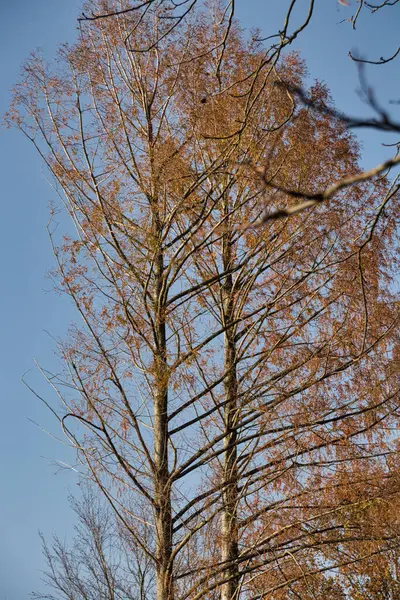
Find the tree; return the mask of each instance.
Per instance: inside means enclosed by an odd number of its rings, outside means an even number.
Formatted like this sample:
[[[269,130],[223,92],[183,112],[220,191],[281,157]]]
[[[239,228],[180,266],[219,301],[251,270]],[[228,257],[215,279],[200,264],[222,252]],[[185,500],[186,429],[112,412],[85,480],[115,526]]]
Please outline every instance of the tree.
[[[345,505],[348,512],[379,500],[376,489],[369,485],[368,469],[378,463],[397,494],[394,472],[381,457],[397,451],[387,429],[396,419],[398,407],[398,301],[392,284],[396,266],[397,236],[392,214],[399,200],[385,178],[338,191],[333,211],[327,202],[294,219],[260,221],[265,209],[289,200],[285,188],[317,190],[358,169],[358,144],[335,114],[326,87],[317,83],[309,92],[314,101],[331,109],[317,112],[295,104],[289,89],[303,87],[305,66],[296,54],[270,63],[261,44],[247,39],[233,20],[222,53],[215,48],[224,28],[223,9],[216,6],[210,13],[194,12],[172,30],[161,5],[145,5],[138,19],[130,10],[113,19],[99,19],[82,31],[76,46],[62,46],[55,72],[36,54],[27,61],[22,82],[16,87],[8,119],[32,141],[46,163],[76,227],[77,237],[56,241],[52,223],[49,229],[58,266],[56,275],[61,289],[71,296],[83,321],[60,347],[66,366],[65,376],[47,375],[62,404],[56,414],[87,476],[103,493],[130,543],[145,558],[158,600],[273,596],[302,587],[305,581],[326,590],[325,572],[346,565],[344,549],[365,543],[365,532],[345,529],[342,498],[332,491],[348,489],[349,481],[341,479],[343,465],[359,464],[359,496]],[[374,552],[385,549],[386,537],[373,534]],[[255,165],[263,165],[264,188],[254,176]],[[382,198],[392,198],[382,220]],[[98,10],[112,6],[99,1]]]
[[[80,500],[70,497],[70,503],[77,517],[74,538],[69,545],[55,535],[50,546],[42,536],[43,550],[48,569],[44,574],[44,581],[58,595],[54,596],[52,592],[34,593],[33,598],[47,600],[53,600],[60,597],[70,600],[112,600],[123,597],[127,600],[144,600],[151,597],[151,590],[154,585],[152,566],[149,559],[132,539],[130,533],[115,516],[112,510],[103,503],[94,489],[89,486],[85,486]],[[150,544],[148,537],[152,535],[152,530],[144,525],[141,538]]]
[[[89,4],[85,5],[85,11],[78,20],[81,25],[102,19],[115,18],[128,14],[141,18],[140,12],[159,6],[168,21],[168,25],[161,35],[165,36],[171,33],[185,21],[197,7],[199,0],[184,0],[177,4],[170,0],[144,0],[138,3],[117,2],[112,5],[106,2],[94,8]],[[263,220],[279,218],[290,216],[331,198],[342,188],[356,184],[360,181],[368,180],[383,173],[389,174],[392,168],[398,166],[400,162],[398,142],[384,145],[396,148],[395,154],[383,162],[364,172],[356,172],[336,181],[326,188],[313,191],[307,189],[281,188],[291,197],[295,199],[301,198],[303,201],[288,207],[282,206],[272,212],[266,212],[263,216]],[[363,75],[362,67],[367,64],[372,65],[384,65],[393,61],[399,56],[400,46],[389,56],[370,60],[349,50],[349,56],[360,68],[361,91],[365,101],[372,109],[376,116],[369,119],[346,115],[335,110],[334,115],[349,128],[367,128],[385,133],[390,132],[397,134],[400,132],[400,122],[390,115],[379,101],[373,89],[369,87]],[[288,3],[281,29],[275,34],[262,38],[262,31],[259,36],[260,41],[271,41],[264,56],[264,64],[276,64],[280,59],[281,53],[295,41],[309,26],[314,16],[316,4],[315,0],[309,0],[308,6],[304,9],[297,0],[292,0]],[[216,38],[212,47],[218,57],[215,64],[216,74],[220,72],[227,41],[231,33],[231,29],[235,14],[235,1],[226,0],[221,11],[221,35]],[[372,4],[363,0],[357,0],[358,6],[353,14],[346,21],[351,24],[353,31],[359,24],[360,15],[367,11],[372,15],[398,4],[398,0],[384,0],[379,4]],[[313,110],[324,111],[328,108],[323,104],[307,97],[303,88],[291,86],[290,91]],[[146,46],[130,49],[134,51],[142,51],[151,48],[155,43],[156,37]],[[400,185],[397,176],[393,183],[393,192],[397,193]],[[342,6],[350,7],[350,2],[345,0],[337,0]],[[256,169],[263,177],[264,164]],[[264,179],[265,186],[272,183]],[[387,197],[386,204],[391,199]],[[392,104],[399,103],[392,100]],[[377,219],[381,218],[378,212]]]

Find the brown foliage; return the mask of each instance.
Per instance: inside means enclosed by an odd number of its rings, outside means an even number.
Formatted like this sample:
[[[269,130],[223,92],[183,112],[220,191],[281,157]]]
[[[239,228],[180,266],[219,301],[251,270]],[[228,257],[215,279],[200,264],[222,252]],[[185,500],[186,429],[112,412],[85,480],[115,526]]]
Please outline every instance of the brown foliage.
[[[358,170],[358,144],[332,111],[312,111],[296,104],[288,88],[303,85],[305,66],[297,55],[267,60],[262,45],[247,40],[233,21],[221,55],[214,46],[224,28],[218,9],[210,13],[195,12],[172,31],[158,9],[145,8],[139,21],[130,11],[112,19],[96,19],[74,46],[61,48],[55,73],[35,54],[27,61],[22,82],[16,87],[9,119],[34,143],[54,177],[77,232],[75,239],[53,240],[61,287],[71,296],[84,322],[63,346],[66,375],[49,379],[61,401],[59,420],[87,475],[102,491],[128,537],[153,566],[158,600],[213,597],[280,598],[308,592],[330,598],[342,593],[329,573],[362,556],[379,554],[399,533],[378,525],[383,502],[399,493],[395,465],[387,459],[398,451],[393,433],[398,411],[398,302],[393,283],[397,265],[396,197],[384,177],[339,190],[333,207],[326,202],[295,218],[259,223],[265,210],[291,202],[284,189],[317,191]],[[318,82],[309,92],[316,102],[332,106],[327,89]],[[254,177],[254,165],[262,165],[262,183]],[[98,11],[112,8],[111,3],[98,2]],[[375,218],[384,204],[385,219]]]

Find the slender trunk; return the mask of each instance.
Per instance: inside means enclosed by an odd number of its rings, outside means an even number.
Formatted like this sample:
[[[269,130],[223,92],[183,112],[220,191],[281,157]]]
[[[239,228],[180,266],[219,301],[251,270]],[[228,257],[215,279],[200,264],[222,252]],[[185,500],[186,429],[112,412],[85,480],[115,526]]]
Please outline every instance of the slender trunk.
[[[156,556],[157,560],[156,571],[156,600],[172,600],[173,594],[171,557],[172,543],[171,487],[169,475],[168,456],[168,372],[166,338],[165,309],[162,297],[162,288],[164,264],[162,250],[158,249],[154,269],[156,294],[155,321],[157,353],[155,359],[155,371],[156,375],[154,399],[154,462],[155,466],[154,485],[155,496]]]
[[[238,415],[235,328],[231,327],[224,334],[224,367],[228,375],[225,381],[225,405],[224,420],[225,432],[224,445],[223,476],[225,484],[223,495],[222,530],[222,561],[229,563],[224,572],[224,577],[229,578],[228,582],[223,585],[221,591],[221,600],[234,600],[238,597],[239,581],[239,575],[237,562],[238,552],[237,506],[238,498],[237,445],[237,421]],[[230,274],[224,281],[222,290],[225,325],[229,324],[234,319],[233,290],[233,278]],[[225,270],[232,267],[232,248],[231,237],[228,232],[224,237],[223,244],[223,265]]]

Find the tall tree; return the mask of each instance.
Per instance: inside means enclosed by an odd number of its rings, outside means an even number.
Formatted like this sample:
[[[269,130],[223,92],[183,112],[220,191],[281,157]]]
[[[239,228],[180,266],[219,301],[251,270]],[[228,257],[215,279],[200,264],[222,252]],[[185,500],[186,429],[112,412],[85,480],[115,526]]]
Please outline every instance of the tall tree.
[[[329,570],[346,563],[345,553],[330,553],[330,548],[366,542],[364,533],[350,534],[344,525],[342,499],[331,491],[349,484],[341,480],[342,464],[373,464],[396,449],[387,431],[398,411],[397,339],[398,301],[392,285],[398,239],[392,219],[376,220],[378,208],[390,197],[395,211],[397,198],[385,179],[338,191],[333,211],[328,204],[315,207],[300,218],[260,222],[266,206],[275,207],[290,200],[283,188],[316,190],[357,169],[358,145],[334,113],[327,89],[317,83],[309,92],[322,111],[296,106],[289,89],[303,86],[305,67],[297,55],[267,60],[263,46],[247,39],[233,21],[222,49],[216,44],[225,28],[223,9],[215,5],[209,13],[196,12],[172,30],[161,3],[120,14],[114,19],[99,19],[82,31],[76,46],[62,46],[55,71],[35,54],[27,62],[8,117],[32,141],[50,169],[78,235],[57,242],[49,225],[62,289],[71,296],[84,322],[61,348],[67,369],[64,377],[52,376],[48,380],[61,399],[59,421],[87,475],[101,490],[132,543],[153,566],[156,600],[255,597],[295,588],[318,571],[322,590],[327,563],[320,556],[329,555]],[[373,502],[376,496],[361,468],[358,483],[363,502]],[[382,465],[386,477],[396,485],[391,468]],[[377,535],[374,552],[387,541]],[[98,10],[112,8],[111,3],[98,2]],[[357,509],[358,498],[347,507]]]

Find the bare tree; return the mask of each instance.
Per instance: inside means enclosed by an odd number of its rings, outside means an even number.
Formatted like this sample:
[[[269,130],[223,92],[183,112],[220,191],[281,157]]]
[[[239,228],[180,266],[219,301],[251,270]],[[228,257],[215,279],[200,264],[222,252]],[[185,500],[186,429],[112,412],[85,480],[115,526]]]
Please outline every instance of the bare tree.
[[[126,600],[148,600],[154,596],[153,570],[149,559],[132,539],[130,535],[108,506],[104,504],[96,491],[84,484],[83,494],[80,500],[70,497],[70,503],[77,517],[74,537],[70,544],[55,536],[50,546],[42,536],[43,550],[47,565],[47,570],[44,574],[44,581],[56,593],[33,593],[32,598],[51,600],[55,598],[64,598],[68,600],[114,600],[122,598]],[[151,545],[152,530],[144,525],[141,538]]]

